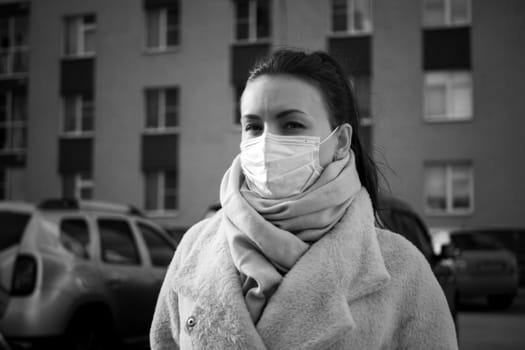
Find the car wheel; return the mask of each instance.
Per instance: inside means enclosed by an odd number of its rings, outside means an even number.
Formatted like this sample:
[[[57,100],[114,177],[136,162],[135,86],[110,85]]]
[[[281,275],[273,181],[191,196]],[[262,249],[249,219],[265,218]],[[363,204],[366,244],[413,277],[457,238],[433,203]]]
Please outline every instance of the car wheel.
[[[487,297],[488,304],[492,307],[499,310],[503,310],[506,309],[512,305],[514,299],[514,295],[491,295]]]
[[[104,350],[115,349],[116,342],[114,333],[110,322],[100,315],[96,316],[91,314],[80,314],[74,318],[67,329],[65,337],[65,348],[72,350]]]

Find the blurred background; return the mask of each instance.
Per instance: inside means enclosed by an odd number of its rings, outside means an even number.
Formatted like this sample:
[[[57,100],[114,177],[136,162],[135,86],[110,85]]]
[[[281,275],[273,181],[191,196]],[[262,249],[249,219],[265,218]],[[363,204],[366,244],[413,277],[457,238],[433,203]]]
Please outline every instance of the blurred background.
[[[355,90],[362,119],[360,129],[366,147],[378,163],[385,191],[408,204],[431,233],[436,254],[440,254],[441,245],[454,243],[455,234],[475,235],[466,246],[448,255],[456,260],[455,268],[475,274],[502,274],[510,263],[514,281],[512,292],[497,292],[499,297],[512,295],[512,308],[500,312],[475,301],[462,309],[458,318],[463,348],[525,348],[523,329],[525,322],[525,292],[517,287],[518,266],[525,264],[525,117],[522,106],[525,87],[525,2],[521,0],[73,0],[0,0],[0,200],[38,203],[49,198],[63,197],[131,204],[144,212],[147,219],[167,230],[176,243],[188,227],[203,218],[211,204],[217,203],[220,179],[239,150],[240,133],[239,100],[250,67],[257,58],[283,46],[328,51],[343,65]],[[472,290],[492,285],[486,279],[481,285],[466,276]],[[459,256],[468,249],[485,251],[483,255]],[[503,258],[492,252],[501,248],[513,256]]]

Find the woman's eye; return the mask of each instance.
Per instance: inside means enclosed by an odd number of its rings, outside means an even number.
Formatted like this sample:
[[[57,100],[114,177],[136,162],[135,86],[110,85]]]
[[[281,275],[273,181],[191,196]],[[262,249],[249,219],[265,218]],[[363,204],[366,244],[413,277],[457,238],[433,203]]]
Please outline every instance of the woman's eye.
[[[288,122],[285,124],[285,128],[288,129],[303,129],[304,127],[304,125],[300,123],[296,122]]]
[[[259,125],[251,123],[247,123],[249,124],[245,124],[244,129],[244,131],[261,131],[262,129],[263,128]]]

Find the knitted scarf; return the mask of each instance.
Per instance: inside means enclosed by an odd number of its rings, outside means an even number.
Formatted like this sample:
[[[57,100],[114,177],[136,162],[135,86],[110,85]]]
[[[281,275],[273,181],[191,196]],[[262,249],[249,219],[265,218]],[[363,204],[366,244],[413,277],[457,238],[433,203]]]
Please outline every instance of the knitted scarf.
[[[262,198],[247,187],[241,169],[239,155],[234,159],[232,165],[226,172],[221,183],[220,198],[224,213],[224,217],[218,232],[226,236],[234,264],[240,273],[242,288],[246,304],[254,324],[258,322],[267,302],[281,282],[284,276],[307,250],[311,244],[318,240],[333,228],[342,217],[354,197],[362,187],[357,173],[353,152],[343,159],[332,162],[325,168],[317,181],[303,193],[282,199],[268,199]]]

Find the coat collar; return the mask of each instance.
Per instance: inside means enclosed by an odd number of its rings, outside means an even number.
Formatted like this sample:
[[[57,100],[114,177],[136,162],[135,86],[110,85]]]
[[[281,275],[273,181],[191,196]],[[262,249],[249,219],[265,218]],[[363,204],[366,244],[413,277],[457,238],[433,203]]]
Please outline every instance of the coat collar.
[[[381,289],[390,279],[381,254],[375,231],[373,213],[369,197],[365,190],[360,190],[344,217],[331,232],[311,246],[287,274],[267,304],[257,325],[253,325],[244,301],[237,271],[233,264],[225,238],[217,233],[199,235],[200,242],[196,242],[176,272],[173,280],[178,293],[194,299],[204,325],[198,329],[199,336],[208,348],[212,341],[218,341],[222,348],[243,349],[322,349],[328,347],[353,329],[360,322],[352,317],[348,303]],[[220,221],[220,214],[204,229],[215,232]]]

